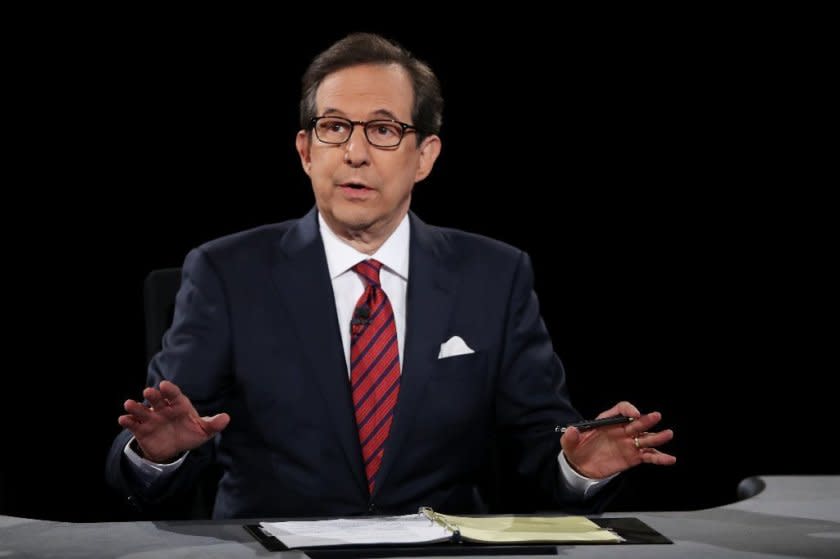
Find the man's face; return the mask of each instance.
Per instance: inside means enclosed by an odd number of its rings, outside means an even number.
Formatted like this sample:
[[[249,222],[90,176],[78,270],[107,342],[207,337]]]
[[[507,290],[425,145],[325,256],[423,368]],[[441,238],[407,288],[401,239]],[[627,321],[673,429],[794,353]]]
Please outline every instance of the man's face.
[[[296,145],[305,172],[310,176],[318,209],[330,228],[343,238],[362,234],[384,240],[397,226],[409,208],[413,186],[429,174],[440,149],[438,136],[429,136],[418,146],[414,131],[407,132],[398,146],[387,148],[373,147],[367,140],[362,126],[353,126],[352,135],[346,143],[336,145],[322,142],[315,135],[303,130],[297,134]],[[360,65],[343,69],[327,76],[316,91],[317,116],[334,116],[356,121],[391,119],[410,124],[414,95],[408,73],[398,65]]]

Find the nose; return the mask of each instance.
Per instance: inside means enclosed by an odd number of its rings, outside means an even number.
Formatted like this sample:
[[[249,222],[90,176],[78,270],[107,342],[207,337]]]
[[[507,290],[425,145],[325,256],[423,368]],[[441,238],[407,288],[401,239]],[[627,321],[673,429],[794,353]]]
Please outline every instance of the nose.
[[[353,129],[350,137],[344,145],[345,152],[344,157],[344,162],[353,167],[358,167],[369,163],[370,146],[364,133],[364,125],[361,123],[354,123]],[[361,128],[357,134],[356,132],[357,126]]]

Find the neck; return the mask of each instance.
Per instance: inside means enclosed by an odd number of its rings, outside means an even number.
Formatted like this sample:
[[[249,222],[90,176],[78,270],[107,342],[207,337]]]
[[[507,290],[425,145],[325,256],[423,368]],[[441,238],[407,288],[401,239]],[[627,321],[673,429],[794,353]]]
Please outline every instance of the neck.
[[[367,238],[363,233],[357,236],[354,234],[348,235],[336,233],[338,237],[357,250],[365,254],[370,255],[374,254],[384,243],[387,238],[387,236],[383,238]]]
[[[360,252],[369,255],[374,254],[394,232],[405,216],[404,214],[392,222],[372,224],[366,227],[356,229],[345,226],[341,227],[334,227],[327,222],[331,229],[337,237]]]

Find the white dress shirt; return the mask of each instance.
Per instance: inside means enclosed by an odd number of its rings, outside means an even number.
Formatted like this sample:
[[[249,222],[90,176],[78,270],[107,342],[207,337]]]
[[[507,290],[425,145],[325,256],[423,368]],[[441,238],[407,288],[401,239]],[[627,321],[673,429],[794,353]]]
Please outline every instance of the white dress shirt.
[[[335,299],[337,316],[349,378],[350,370],[350,323],[357,303],[365,288],[365,281],[351,268],[366,259],[375,259],[383,264],[380,273],[380,283],[391,304],[394,313],[400,364],[402,368],[404,348],[406,317],[406,299],[409,264],[409,249],[410,231],[408,217],[404,217],[397,228],[379,249],[371,255],[360,252],[335,235],[319,214],[319,227],[325,250],[327,263]]]

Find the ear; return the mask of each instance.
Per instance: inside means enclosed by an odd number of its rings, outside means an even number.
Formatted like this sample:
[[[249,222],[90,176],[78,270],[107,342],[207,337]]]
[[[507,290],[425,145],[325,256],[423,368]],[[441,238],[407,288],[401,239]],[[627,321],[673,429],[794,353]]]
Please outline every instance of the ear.
[[[436,135],[430,135],[424,139],[419,148],[419,156],[415,178],[415,182],[419,182],[426,178],[431,172],[436,160],[440,153],[442,146],[440,138]]]
[[[311,167],[311,140],[310,136],[306,130],[301,130],[297,133],[295,141],[296,149],[299,155],[304,172],[308,175],[310,175]]]

